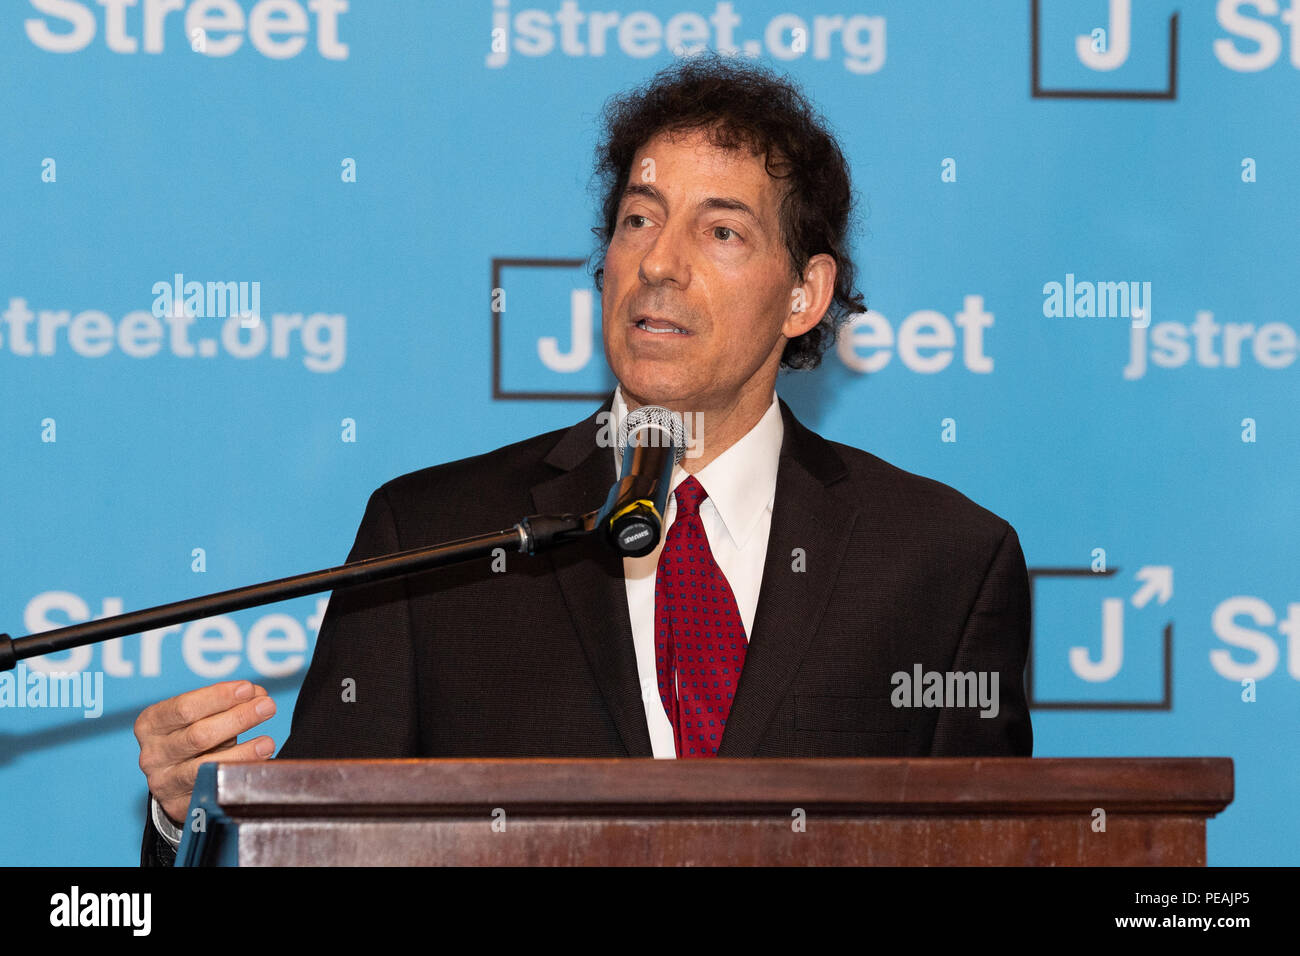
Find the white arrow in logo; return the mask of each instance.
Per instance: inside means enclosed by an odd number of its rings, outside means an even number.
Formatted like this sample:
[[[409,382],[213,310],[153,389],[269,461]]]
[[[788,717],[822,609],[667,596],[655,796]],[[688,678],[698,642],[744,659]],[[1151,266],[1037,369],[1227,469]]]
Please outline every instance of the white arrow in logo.
[[[1171,566],[1143,566],[1136,574],[1137,580],[1145,582],[1132,598],[1133,605],[1137,608],[1141,608],[1148,604],[1153,596],[1158,598],[1159,605],[1167,604],[1173,595],[1173,571]]]

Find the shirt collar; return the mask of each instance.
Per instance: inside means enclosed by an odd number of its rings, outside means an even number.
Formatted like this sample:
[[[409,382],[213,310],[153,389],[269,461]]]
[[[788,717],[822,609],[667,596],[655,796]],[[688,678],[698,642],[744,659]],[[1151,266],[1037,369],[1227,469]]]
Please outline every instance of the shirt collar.
[[[725,529],[738,549],[743,548],[765,513],[773,508],[780,451],[783,439],[784,427],[778,399],[774,391],[771,403],[762,417],[745,435],[695,475],[707,492]],[[621,471],[622,450],[616,438],[627,410],[620,388],[616,388],[611,407],[615,476]],[[671,480],[673,490],[689,475],[679,466],[675,466]],[[692,433],[688,438],[694,442],[700,437]]]

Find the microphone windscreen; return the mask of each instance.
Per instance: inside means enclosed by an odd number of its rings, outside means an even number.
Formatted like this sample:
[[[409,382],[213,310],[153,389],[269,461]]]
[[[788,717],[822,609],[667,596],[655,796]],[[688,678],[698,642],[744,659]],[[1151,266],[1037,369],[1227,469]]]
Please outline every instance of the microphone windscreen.
[[[659,406],[641,406],[626,415],[620,426],[619,441],[620,447],[625,448],[630,444],[653,447],[660,446],[671,446],[674,451],[674,464],[679,463],[685,454],[687,442],[686,430],[681,414]]]

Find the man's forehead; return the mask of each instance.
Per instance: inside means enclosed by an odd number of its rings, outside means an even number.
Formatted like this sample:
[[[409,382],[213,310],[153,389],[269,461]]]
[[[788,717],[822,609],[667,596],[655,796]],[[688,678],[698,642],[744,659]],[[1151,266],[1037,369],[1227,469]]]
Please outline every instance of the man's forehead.
[[[729,149],[714,145],[702,131],[685,132],[657,133],[638,149],[629,171],[629,186],[639,183],[658,183],[660,193],[676,188],[699,193],[736,195],[753,201],[755,208],[773,202],[779,183],[767,172],[762,154],[755,153],[745,146]]]

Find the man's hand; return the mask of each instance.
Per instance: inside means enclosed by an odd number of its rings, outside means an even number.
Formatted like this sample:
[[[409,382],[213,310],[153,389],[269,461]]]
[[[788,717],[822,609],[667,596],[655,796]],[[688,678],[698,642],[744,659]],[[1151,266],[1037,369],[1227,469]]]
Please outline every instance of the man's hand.
[[[133,728],[140,746],[139,766],[147,778],[150,791],[170,819],[179,826],[187,812],[199,765],[218,756],[224,761],[255,761],[269,758],[274,753],[274,741],[264,735],[237,745],[237,736],[274,715],[275,705],[265,689],[246,680],[221,682],[158,702],[145,709],[136,720]]]

